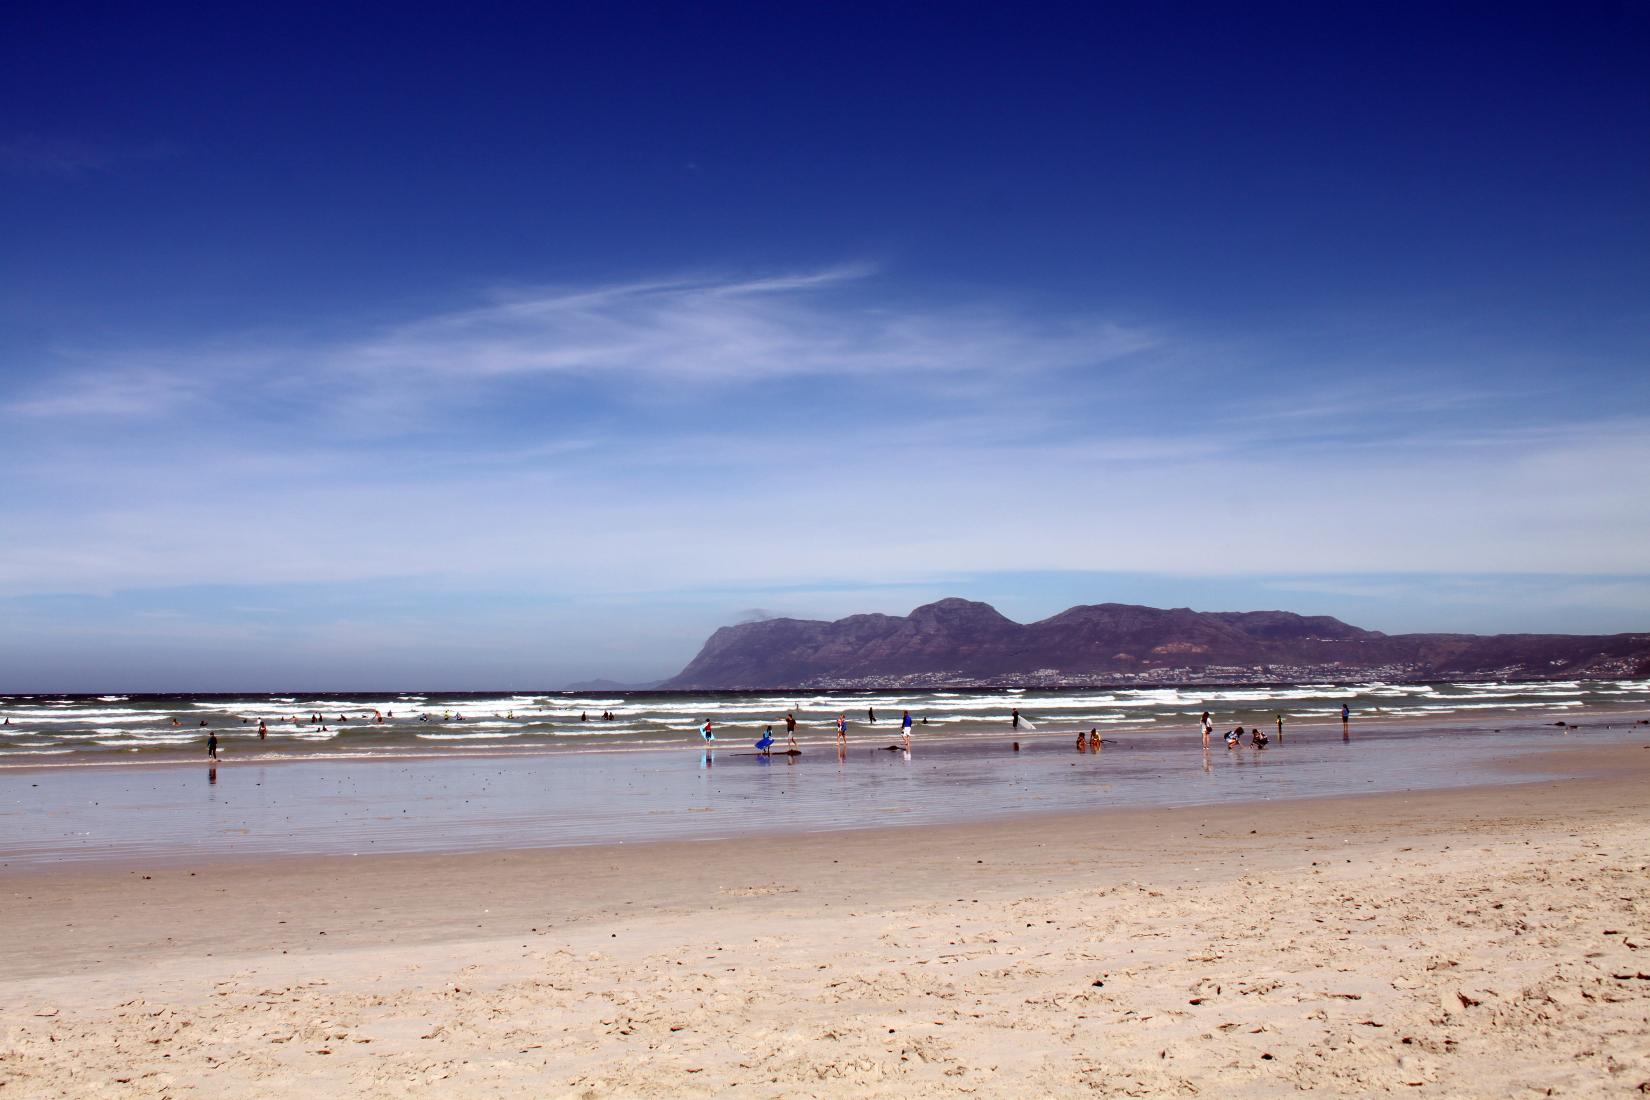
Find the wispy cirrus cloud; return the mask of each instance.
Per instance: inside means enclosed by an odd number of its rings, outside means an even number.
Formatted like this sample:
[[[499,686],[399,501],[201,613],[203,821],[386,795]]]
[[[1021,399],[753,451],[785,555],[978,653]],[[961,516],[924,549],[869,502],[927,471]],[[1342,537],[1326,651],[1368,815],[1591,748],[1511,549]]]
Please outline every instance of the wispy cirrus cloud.
[[[203,349],[75,350],[66,358],[84,365],[4,404],[9,413],[34,417],[155,415],[215,389],[233,397],[264,391],[287,403],[311,394],[405,420],[412,408],[482,394],[532,379],[620,380],[719,385],[811,377],[1008,376],[1102,365],[1160,345],[1162,337],[1143,328],[1098,318],[1038,319],[1001,308],[901,308],[875,301],[868,266],[843,266],[799,274],[747,279],[709,278],[641,281],[579,289],[534,289],[500,292],[482,304],[420,317],[354,335],[318,340],[250,338],[245,343]]]

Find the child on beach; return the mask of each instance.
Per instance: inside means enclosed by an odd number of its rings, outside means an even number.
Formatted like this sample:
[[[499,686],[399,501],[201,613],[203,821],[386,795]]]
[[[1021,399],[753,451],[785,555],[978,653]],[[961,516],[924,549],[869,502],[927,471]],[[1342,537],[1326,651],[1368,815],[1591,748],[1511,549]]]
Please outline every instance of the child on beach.
[[[714,741],[714,733],[711,720],[707,719],[702,724],[700,731],[703,743],[708,747],[712,745]]]
[[[764,727],[764,732],[761,738],[755,743],[755,747],[760,750],[763,755],[771,755],[771,748],[774,743],[773,731],[771,725]]]

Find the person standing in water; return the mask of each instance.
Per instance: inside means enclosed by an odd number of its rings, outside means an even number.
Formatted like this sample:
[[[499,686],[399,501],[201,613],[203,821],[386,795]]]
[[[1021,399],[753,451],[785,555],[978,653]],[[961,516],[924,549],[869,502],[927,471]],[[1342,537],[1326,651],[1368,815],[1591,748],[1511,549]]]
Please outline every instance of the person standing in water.
[[[1350,712],[1349,705],[1343,702],[1341,709],[1341,720],[1343,724],[1343,727],[1349,724]]]
[[[1210,746],[1211,737],[1213,726],[1211,713],[1205,710],[1201,717],[1202,746],[1206,751]]]
[[[796,742],[795,737],[797,726],[797,722],[792,712],[788,712],[785,717],[785,722],[787,733],[793,748]]]
[[[704,745],[708,748],[713,746],[714,740],[714,732],[711,720],[706,719],[700,727],[700,732]]]
[[[1021,717],[1019,709],[1017,707],[1012,710],[1011,721],[1011,725],[1014,730],[1020,728]]]
[[[913,721],[908,710],[903,712],[901,723],[904,748],[907,752],[910,750]]]
[[[1281,745],[1284,737],[1284,717],[1281,712],[1276,715],[1277,738]]]
[[[207,743],[207,754],[209,758],[214,761],[218,760],[218,739],[215,731],[209,731]]]
[[[870,724],[875,724],[877,720],[875,714],[874,707],[868,707],[868,719]]]
[[[837,721],[837,740],[839,751],[845,750],[847,743],[847,724],[845,714],[839,714]]]

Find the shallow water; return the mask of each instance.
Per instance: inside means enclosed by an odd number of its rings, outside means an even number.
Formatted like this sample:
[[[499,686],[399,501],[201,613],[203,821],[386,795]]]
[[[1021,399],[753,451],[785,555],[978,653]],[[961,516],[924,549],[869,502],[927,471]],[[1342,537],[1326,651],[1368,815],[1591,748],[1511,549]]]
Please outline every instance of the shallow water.
[[[1095,727],[1126,732],[1187,729],[1204,709],[1215,713],[1217,724],[1273,727],[1276,713],[1293,723],[1333,718],[1344,702],[1356,715],[1430,722],[1458,718],[1556,720],[1580,714],[1650,714],[1650,680],[1528,683],[1383,683],[1210,687],[1039,690],[581,695],[572,693],[108,696],[0,696],[0,746],[0,766],[145,762],[201,755],[208,732],[217,732],[224,752],[236,758],[311,759],[382,755],[531,754],[643,750],[695,742],[698,723],[712,719],[721,742],[754,740],[769,722],[781,730],[786,711],[797,713],[803,736],[830,736],[837,714],[846,714],[856,736],[886,732],[909,709],[926,739],[999,737],[1016,707],[1042,731]],[[258,720],[268,723],[268,739],[257,737]]]
[[[811,742],[800,757],[763,758],[729,745],[711,753],[688,747],[620,753],[526,754],[378,760],[327,758],[284,763],[241,757],[212,768],[198,760],[182,765],[0,769],[0,866],[10,868],[64,862],[142,862],[246,855],[461,851],[740,836],[983,819],[1036,812],[1265,800],[1522,781],[1542,776],[1512,767],[1521,758],[1565,745],[1623,743],[1650,738],[1645,728],[1591,722],[1575,732],[1529,721],[1501,727],[1389,720],[1354,723],[1344,738],[1338,721],[1300,727],[1269,748],[1200,751],[1195,732],[1119,734],[1097,754],[1075,752],[1068,735],[1040,732],[935,742],[919,737],[913,754],[876,748],[897,738],[891,726],[881,739],[857,734],[844,760],[828,742]]]

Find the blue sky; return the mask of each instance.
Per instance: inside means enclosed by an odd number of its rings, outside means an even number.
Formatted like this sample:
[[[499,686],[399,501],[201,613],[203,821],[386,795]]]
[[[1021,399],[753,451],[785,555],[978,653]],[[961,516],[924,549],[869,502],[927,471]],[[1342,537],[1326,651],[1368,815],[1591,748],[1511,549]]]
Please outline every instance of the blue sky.
[[[986,599],[1022,620],[1101,600],[1331,613],[1380,630],[1650,629],[1650,6],[1615,5],[1202,6],[602,5],[410,11],[389,7],[91,10],[9,5],[0,34],[0,690],[548,687],[590,676],[649,679],[680,668],[709,629],[751,614],[898,611],[952,593]]]

